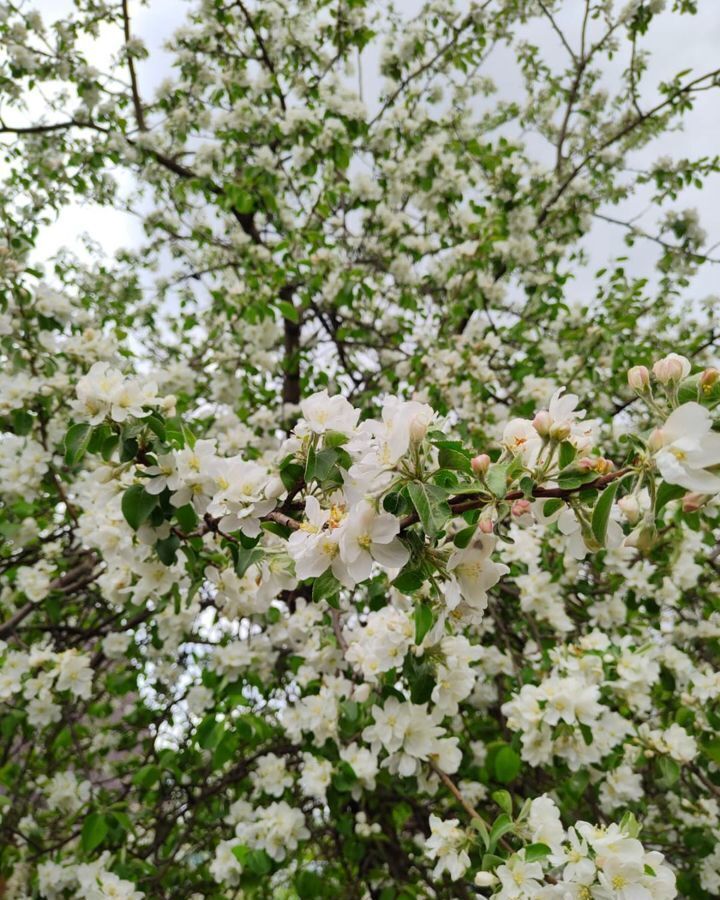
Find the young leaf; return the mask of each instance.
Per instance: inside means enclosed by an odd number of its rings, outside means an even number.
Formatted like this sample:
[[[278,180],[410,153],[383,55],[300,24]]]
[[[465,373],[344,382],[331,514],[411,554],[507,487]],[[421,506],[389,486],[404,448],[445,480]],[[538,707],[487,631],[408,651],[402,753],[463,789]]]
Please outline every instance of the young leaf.
[[[495,778],[503,783],[508,783],[514,780],[520,772],[521,766],[521,760],[519,756],[513,748],[507,745],[500,748],[495,757],[494,764]]]
[[[151,495],[146,492],[141,485],[133,485],[125,491],[122,498],[121,505],[122,511],[126,520],[131,527],[136,530],[145,522],[157,504],[158,500],[158,496]]]
[[[93,812],[88,815],[84,821],[81,833],[81,842],[84,853],[89,854],[101,844],[107,834],[108,828],[104,814]]]
[[[436,485],[418,482],[412,482],[407,485],[408,492],[424,529],[430,538],[434,538],[444,526],[451,513],[450,509],[446,501],[447,492]]]
[[[488,486],[494,495],[499,498],[504,497],[507,491],[508,473],[508,467],[504,465],[496,465],[489,466],[489,468],[485,476],[485,480]]]
[[[425,603],[420,603],[415,606],[414,616],[415,626],[415,641],[416,645],[420,645],[428,632],[431,628],[434,622],[434,615],[430,606]]]
[[[76,465],[84,455],[87,449],[93,430],[91,425],[84,423],[72,425],[65,436],[65,462],[69,465]]]
[[[607,486],[601,491],[597,501],[593,510],[591,525],[592,531],[594,536],[601,545],[605,546],[606,535],[612,507],[619,483],[616,481]]]

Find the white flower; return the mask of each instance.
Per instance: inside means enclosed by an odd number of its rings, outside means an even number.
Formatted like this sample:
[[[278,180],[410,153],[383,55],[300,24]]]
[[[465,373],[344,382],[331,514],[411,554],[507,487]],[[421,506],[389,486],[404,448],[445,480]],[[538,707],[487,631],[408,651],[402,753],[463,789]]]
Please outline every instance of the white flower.
[[[332,764],[328,761],[306,752],[302,754],[303,764],[299,784],[300,788],[305,795],[321,801],[325,801],[326,790],[330,783],[333,769]]]
[[[499,581],[501,577],[510,570],[503,564],[493,562],[490,557],[495,547],[496,541],[494,537],[483,535],[470,547],[452,552],[447,565],[448,572],[451,576],[450,581],[445,586],[445,592],[448,608],[453,611],[463,598],[476,613],[482,613],[487,606],[487,591]]]
[[[520,455],[526,466],[531,467],[535,465],[544,442],[530,420],[516,418],[509,421],[504,428],[502,438],[502,445],[514,455]]]
[[[432,874],[439,879],[446,870],[452,880],[457,880],[462,877],[470,864],[469,856],[465,848],[467,841],[467,835],[459,826],[459,819],[442,820],[437,815],[430,815],[429,820],[432,835],[425,841],[425,849],[428,856],[437,861]]]
[[[251,778],[256,793],[265,793],[271,796],[280,797],[288,787],[292,785],[292,777],[286,768],[285,759],[271,752],[257,759],[256,768],[251,774]]]
[[[673,382],[678,382],[689,375],[691,370],[691,362],[685,357],[675,353],[670,353],[665,357],[655,362],[652,368],[653,373],[659,382],[666,384]]]
[[[342,528],[339,543],[341,557],[349,573],[354,580],[360,582],[370,577],[373,559],[388,569],[401,569],[409,559],[409,551],[397,537],[400,527],[399,519],[388,513],[378,513],[371,503],[362,501],[352,508]]]
[[[329,568],[338,580],[346,586],[351,587],[355,584],[340,556],[339,536],[338,531],[345,514],[337,506],[330,510],[323,510],[315,497],[307,496],[305,509],[306,521],[302,523],[301,528],[293,533],[288,540],[288,551],[295,564],[295,573],[299,579],[318,577]]]
[[[301,411],[307,425],[311,431],[317,434],[323,434],[330,431],[346,434],[352,433],[355,428],[360,412],[354,409],[346,399],[339,395],[329,397],[327,390],[323,390],[302,401],[300,405]]]
[[[496,874],[500,880],[502,888],[498,896],[506,900],[516,900],[516,898],[535,897],[541,887],[541,883],[544,879],[542,865],[538,862],[525,862],[523,849],[509,858],[505,864],[498,867]]]
[[[720,476],[707,469],[720,464],[720,434],[712,432],[712,418],[707,409],[696,402],[688,402],[677,408],[669,417],[661,429],[657,429],[650,438],[651,445],[658,448],[655,457],[657,467],[666,482],[679,485],[693,491],[704,493],[720,493]]]
[[[93,669],[91,667],[89,657],[81,654],[74,650],[66,650],[59,656],[59,671],[55,687],[59,691],[68,690],[77,697],[84,699],[89,699],[92,692]]]

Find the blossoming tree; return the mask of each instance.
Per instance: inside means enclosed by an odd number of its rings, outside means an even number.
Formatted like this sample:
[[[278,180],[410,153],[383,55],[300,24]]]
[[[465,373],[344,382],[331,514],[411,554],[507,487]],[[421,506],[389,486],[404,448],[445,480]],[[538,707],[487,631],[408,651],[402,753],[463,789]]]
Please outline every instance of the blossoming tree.
[[[716,175],[717,158],[670,159],[662,137],[720,85],[718,72],[685,72],[651,83],[646,48],[663,1],[434,0],[411,15],[368,0],[199,0],[172,13],[187,16],[171,40],[172,74],[153,94],[142,84],[144,49],[126,0],[76,0],[74,12],[49,24],[21,0],[0,3],[0,133],[3,145],[0,284],[0,896],[20,898],[459,898],[637,900],[716,897],[720,891],[720,603],[718,596],[720,449],[716,311],[695,297],[692,276],[715,261],[695,215],[677,209],[677,194]],[[92,265],[64,252],[43,269],[31,263],[38,233],[66,204],[80,200],[126,209],[143,220],[145,240],[110,260],[92,244]],[[596,274],[594,296],[572,304],[572,275],[587,263],[587,238],[602,217],[658,251],[656,270],[633,277],[620,256]],[[519,101],[496,98],[486,61],[509,49],[523,87]],[[624,201],[649,196],[659,224],[652,233],[623,218]],[[98,34],[117,36],[117,54],[98,69],[87,50]],[[676,0],[666,15],[693,16],[693,0]],[[362,71],[377,63],[376,97]]]

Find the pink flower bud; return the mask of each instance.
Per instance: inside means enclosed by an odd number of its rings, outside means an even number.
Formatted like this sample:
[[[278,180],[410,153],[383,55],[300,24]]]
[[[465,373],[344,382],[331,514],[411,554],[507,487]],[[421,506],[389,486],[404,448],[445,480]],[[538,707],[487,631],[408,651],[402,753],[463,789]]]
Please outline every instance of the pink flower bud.
[[[520,517],[530,512],[532,507],[530,502],[526,499],[519,499],[514,501],[511,507],[511,514],[516,517]]]
[[[491,460],[488,454],[483,453],[474,457],[471,461],[471,466],[474,473],[479,476],[483,475],[487,472],[491,462]]]
[[[479,530],[485,534],[493,534],[494,523],[491,517],[486,517],[479,520],[478,525]]]
[[[720,370],[713,367],[708,368],[701,374],[699,382],[703,393],[709,394],[711,390],[720,377]]]
[[[642,393],[648,389],[650,381],[650,373],[646,366],[639,365],[633,367],[628,370],[627,377],[629,386],[637,392]]]
[[[532,425],[541,437],[548,437],[552,423],[552,419],[548,410],[541,410],[537,412],[532,421]]]
[[[692,492],[685,495],[682,500],[682,508],[683,512],[688,513],[696,512],[698,510],[707,502],[707,496],[696,492]]]
[[[652,372],[661,384],[677,383],[689,374],[691,369],[691,365],[688,359],[675,353],[672,353],[662,359],[657,361],[653,366]]]

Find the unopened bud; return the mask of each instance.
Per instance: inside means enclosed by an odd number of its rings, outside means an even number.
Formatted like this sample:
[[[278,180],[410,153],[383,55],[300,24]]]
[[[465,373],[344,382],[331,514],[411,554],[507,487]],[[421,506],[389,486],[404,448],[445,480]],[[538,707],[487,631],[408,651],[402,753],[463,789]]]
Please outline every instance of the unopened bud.
[[[428,421],[422,416],[416,415],[411,421],[409,430],[411,439],[414,443],[420,443],[424,438],[428,429]]]
[[[596,457],[583,457],[576,462],[577,467],[582,471],[593,471],[600,475],[604,475],[613,471],[615,467],[612,461],[603,457],[598,456]]]
[[[519,499],[514,501],[511,507],[511,514],[516,517],[520,517],[530,512],[532,507],[530,502],[526,499]]]
[[[370,694],[370,687],[371,687],[368,683],[364,683],[364,684],[357,686],[353,689],[352,697],[355,701],[360,703],[365,702],[368,698]]]
[[[641,508],[636,496],[631,493],[621,498],[617,501],[617,505],[627,520],[631,525],[635,525],[639,521],[641,514]]]
[[[676,383],[689,374],[691,369],[691,365],[688,359],[675,353],[672,353],[662,359],[657,361],[653,366],[653,373],[659,382],[663,384]]]
[[[532,421],[532,425],[541,437],[546,437],[549,435],[552,424],[552,419],[548,410],[541,410],[537,412]]]
[[[647,366],[638,365],[629,369],[627,375],[628,385],[634,390],[641,393],[648,389],[650,381],[650,374]]]
[[[491,872],[481,871],[475,875],[474,882],[477,887],[488,887],[494,885],[498,878]]]
[[[552,424],[549,433],[551,440],[558,442],[565,440],[570,436],[571,432],[570,425],[566,422],[560,422]]]
[[[657,530],[652,522],[642,521],[627,537],[624,542],[626,546],[634,547],[644,552],[649,552],[654,546],[657,540]]]
[[[695,512],[707,503],[708,495],[695,492],[691,492],[684,496],[682,502],[682,512],[689,513]]]
[[[705,394],[709,394],[713,387],[720,378],[720,370],[714,367],[710,367],[703,371],[700,377],[699,382],[701,389]]]
[[[494,518],[491,510],[487,510],[480,518],[478,523],[478,527],[481,532],[485,534],[492,534],[494,527]]]
[[[488,454],[483,453],[474,457],[471,461],[471,466],[474,473],[479,476],[483,475],[487,472],[491,462],[491,460]]]
[[[648,439],[648,448],[651,452],[655,452],[659,450],[664,446],[665,438],[663,431],[659,428],[655,428],[651,433]]]

